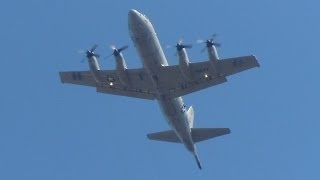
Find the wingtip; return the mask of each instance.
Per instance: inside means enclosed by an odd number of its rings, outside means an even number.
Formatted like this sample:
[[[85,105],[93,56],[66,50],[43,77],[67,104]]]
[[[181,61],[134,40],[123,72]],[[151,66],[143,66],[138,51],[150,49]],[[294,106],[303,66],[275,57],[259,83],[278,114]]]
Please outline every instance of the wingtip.
[[[255,55],[253,55],[251,56],[255,59],[256,63],[256,67],[260,67],[260,64]]]
[[[227,128],[227,134],[231,134],[231,129],[229,128]]]
[[[63,72],[59,72],[60,82],[64,84],[65,82],[63,78]]]
[[[260,67],[260,63],[258,62],[257,62],[257,67],[261,68]]]

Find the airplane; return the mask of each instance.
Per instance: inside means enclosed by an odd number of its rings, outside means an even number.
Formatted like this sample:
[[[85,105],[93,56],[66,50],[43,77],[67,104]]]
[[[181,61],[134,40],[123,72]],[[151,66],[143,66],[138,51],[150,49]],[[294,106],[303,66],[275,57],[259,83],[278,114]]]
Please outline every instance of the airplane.
[[[99,55],[95,54],[96,45],[90,49],[86,51],[86,55],[90,69],[86,71],[75,71],[59,72],[62,83],[67,83],[95,87],[97,92],[157,101],[168,123],[172,130],[153,133],[147,135],[148,139],[177,143],[182,143],[193,155],[199,168],[202,169],[195,143],[231,133],[229,128],[196,128],[193,126],[194,122],[194,110],[191,105],[188,109],[183,101],[182,96],[210,87],[227,82],[226,77],[240,72],[249,69],[260,66],[255,56],[253,55],[224,59],[220,59],[216,49],[220,44],[214,42],[213,38],[204,41],[209,58],[207,61],[191,63],[187,54],[186,48],[192,47],[185,44],[181,41],[176,44],[176,46],[179,61],[179,65],[169,65],[159,41],[154,28],[149,19],[143,14],[132,8],[128,13],[128,26],[131,38],[143,64],[143,68],[132,69],[128,69],[122,53],[128,46],[120,48],[112,47],[114,57],[116,62],[116,66],[115,70],[101,70],[98,61]]]

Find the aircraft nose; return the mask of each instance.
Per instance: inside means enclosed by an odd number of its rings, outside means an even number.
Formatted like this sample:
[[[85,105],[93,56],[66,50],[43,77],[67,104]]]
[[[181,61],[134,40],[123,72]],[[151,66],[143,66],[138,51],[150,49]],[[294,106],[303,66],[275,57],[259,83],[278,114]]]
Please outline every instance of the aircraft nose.
[[[129,19],[133,20],[138,18],[140,14],[137,10],[133,9],[131,9],[128,14]]]
[[[130,33],[134,33],[139,32],[139,30],[143,21],[142,22],[142,17],[141,13],[140,13],[136,10],[135,9],[131,9],[128,13],[128,22]]]

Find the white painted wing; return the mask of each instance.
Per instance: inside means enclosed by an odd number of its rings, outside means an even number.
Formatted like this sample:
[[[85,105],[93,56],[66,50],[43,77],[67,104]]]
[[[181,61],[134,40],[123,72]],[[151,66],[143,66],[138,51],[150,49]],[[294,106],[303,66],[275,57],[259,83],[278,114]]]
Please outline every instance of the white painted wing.
[[[157,81],[157,89],[164,94],[156,95],[151,79],[144,69],[128,69],[127,72],[130,84],[122,84],[119,79],[115,70],[103,70],[99,71],[100,80],[98,84],[94,79],[90,71],[78,71],[60,72],[60,78],[63,83],[68,83],[89,86],[96,87],[97,92],[145,99],[166,98],[174,98],[182,96],[213,86],[223,83],[227,81],[226,77],[233,74],[255,67],[259,66],[255,56],[242,56],[244,57],[239,57],[220,60],[218,62],[214,67],[210,61],[194,63],[190,63],[190,68],[194,79],[190,80],[186,79],[182,74],[178,65],[170,66],[165,66],[158,69],[161,76],[152,76],[153,80]]]
[[[225,76],[233,75],[233,74],[241,72],[245,70],[250,69],[256,67],[260,67],[260,65],[254,55],[250,55],[252,56],[235,57],[235,58],[224,59],[217,61],[219,62],[218,66],[218,70],[220,74],[220,75]]]
[[[97,92],[110,94],[117,95],[132,97],[152,100],[155,99],[155,95],[151,80],[150,79],[143,69],[128,69],[127,72],[129,78],[130,84],[126,85],[121,83],[117,74],[115,70],[103,70],[99,71],[100,81],[96,82],[92,75],[90,71],[77,71],[59,72],[61,81],[64,83],[67,83],[80,85],[96,87]]]
[[[210,61],[206,61],[195,63],[191,63],[190,66],[191,70],[196,78],[199,78],[205,74],[206,74],[212,77],[217,76],[224,76],[224,77],[238,73],[255,67],[259,67],[260,66],[255,56],[253,55],[249,55],[251,56],[247,56],[237,57],[231,58],[218,60],[216,64],[213,65]]]
[[[166,66],[162,68],[162,77],[158,79],[159,86],[158,88],[162,90],[163,94],[163,98],[174,98],[182,96],[213,86],[223,83],[227,81],[225,77],[221,76],[210,77],[206,78],[202,72],[198,73],[192,70],[193,71],[195,75],[193,79],[191,80],[186,79],[182,74],[178,65],[173,65],[175,66]]]
[[[193,79],[189,80],[185,78],[182,74],[178,65],[170,66],[164,66],[161,70],[162,75],[162,79],[158,79],[159,85],[159,89],[161,88],[164,93],[165,98],[173,98],[185,95],[191,93],[213,86],[223,83],[227,81],[226,76],[228,76],[251,68],[260,66],[259,65],[254,55],[250,56],[246,56],[226,59],[219,60],[215,68],[212,63],[213,62],[207,61],[195,63],[190,63],[190,67]]]
[[[96,87],[96,83],[93,77],[92,76],[90,71],[69,71],[67,72],[59,72],[61,82],[63,83],[67,83],[80,85]]]

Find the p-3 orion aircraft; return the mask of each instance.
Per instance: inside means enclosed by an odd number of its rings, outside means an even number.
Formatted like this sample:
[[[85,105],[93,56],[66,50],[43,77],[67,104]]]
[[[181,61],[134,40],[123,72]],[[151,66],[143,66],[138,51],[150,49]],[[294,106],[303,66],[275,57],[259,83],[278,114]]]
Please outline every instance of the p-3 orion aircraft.
[[[191,45],[185,45],[181,41],[176,44],[177,53],[179,60],[179,64],[170,66],[168,63],[153,26],[147,17],[133,9],[128,12],[128,26],[130,35],[143,64],[143,68],[133,69],[128,69],[122,53],[128,46],[123,47],[118,49],[113,46],[113,53],[116,63],[116,70],[101,70],[98,63],[99,56],[95,53],[96,45],[86,52],[90,70],[86,71],[77,71],[59,72],[60,76],[62,82],[87,86],[95,87],[97,92],[132,97],[157,101],[172,130],[148,134],[147,137],[152,140],[164,141],[184,144],[188,151],[190,151],[194,156],[198,166],[201,170],[201,165],[196,148],[195,143],[230,133],[230,128],[193,128],[194,116],[194,111],[192,106],[188,108],[183,101],[182,96],[213,86],[223,83],[227,81],[226,77],[254,67],[260,67],[254,55],[245,56],[225,59],[220,59],[216,49],[220,44],[216,43],[213,38],[202,42],[206,45],[206,47],[209,59],[207,61],[192,63],[189,60],[186,49],[191,47]]]

